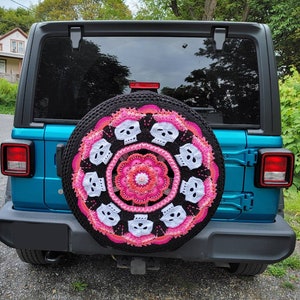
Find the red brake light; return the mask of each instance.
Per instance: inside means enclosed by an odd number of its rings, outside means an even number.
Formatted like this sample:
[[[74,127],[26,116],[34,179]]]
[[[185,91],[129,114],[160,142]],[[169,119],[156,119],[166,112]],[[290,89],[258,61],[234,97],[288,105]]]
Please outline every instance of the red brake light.
[[[292,185],[293,178],[294,156],[290,151],[283,149],[279,149],[282,150],[277,152],[267,151],[260,151],[260,155],[258,163],[258,167],[260,168],[259,175],[258,173],[259,178],[258,185],[262,187],[288,187]]]
[[[129,87],[134,90],[141,89],[152,90],[156,90],[160,88],[160,83],[158,82],[130,82]]]
[[[31,176],[33,172],[32,163],[32,147],[31,143],[7,143],[1,143],[1,170],[3,175],[12,176],[19,176],[26,177]]]

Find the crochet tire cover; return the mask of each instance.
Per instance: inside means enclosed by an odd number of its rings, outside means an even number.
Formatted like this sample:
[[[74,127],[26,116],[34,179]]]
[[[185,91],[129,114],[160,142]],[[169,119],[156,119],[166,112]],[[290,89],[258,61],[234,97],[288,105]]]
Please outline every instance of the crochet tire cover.
[[[221,199],[224,183],[224,163],[219,145],[212,131],[199,114],[183,103],[173,98],[150,92],[136,92],[114,97],[98,105],[92,110],[78,123],[65,147],[62,166],[62,179],[65,196],[72,211],[79,222],[93,237],[101,245],[132,252],[143,253],[176,249],[200,232],[206,225],[216,210]]]

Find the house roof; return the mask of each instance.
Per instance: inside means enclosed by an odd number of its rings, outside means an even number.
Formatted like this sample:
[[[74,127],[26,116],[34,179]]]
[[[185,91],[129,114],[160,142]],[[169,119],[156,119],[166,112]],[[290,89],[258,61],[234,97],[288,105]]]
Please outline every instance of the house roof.
[[[17,31],[23,35],[27,40],[28,36],[23,30],[19,28],[16,28],[8,32],[1,36],[0,37],[0,41],[10,35],[16,32]]]

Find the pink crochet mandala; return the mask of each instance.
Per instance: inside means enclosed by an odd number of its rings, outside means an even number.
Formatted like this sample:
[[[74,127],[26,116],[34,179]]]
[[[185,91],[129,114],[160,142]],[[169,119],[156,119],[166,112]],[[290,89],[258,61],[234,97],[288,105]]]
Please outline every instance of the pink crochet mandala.
[[[96,125],[82,138],[81,144],[72,162],[72,187],[76,195],[78,208],[88,221],[96,233],[104,236],[115,244],[125,244],[139,248],[151,245],[161,245],[166,244],[171,240],[184,236],[205,219],[211,206],[217,194],[217,182],[219,175],[219,168],[215,162],[214,151],[211,145],[203,135],[200,127],[194,122],[188,120],[180,114],[172,110],[167,110],[156,105],[145,105],[139,108],[135,107],[122,108],[109,115],[100,118]]]

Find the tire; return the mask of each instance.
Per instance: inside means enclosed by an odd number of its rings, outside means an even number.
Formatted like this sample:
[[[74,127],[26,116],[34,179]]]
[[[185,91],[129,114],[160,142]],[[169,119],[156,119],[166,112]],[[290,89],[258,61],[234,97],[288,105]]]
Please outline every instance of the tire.
[[[265,271],[268,265],[267,264],[243,263],[233,263],[231,264],[230,265],[229,272],[235,275],[246,276],[253,276],[261,274]]]
[[[43,265],[48,264],[45,258],[46,252],[47,251],[38,250],[20,249],[16,249],[17,254],[22,261],[30,264],[37,265]]]
[[[78,123],[69,140],[64,151],[62,166],[62,179],[65,197],[73,213],[79,222],[101,245],[132,252],[142,253],[176,249],[202,230],[216,210],[221,199],[224,183],[224,163],[219,145],[211,129],[196,112],[178,100],[150,92],[137,92],[112,98],[100,104],[91,111]]]
[[[60,263],[64,260],[63,259],[67,253],[54,251],[33,250],[29,249],[16,249],[17,254],[22,261],[30,264],[37,265],[51,265]]]

